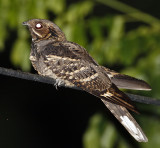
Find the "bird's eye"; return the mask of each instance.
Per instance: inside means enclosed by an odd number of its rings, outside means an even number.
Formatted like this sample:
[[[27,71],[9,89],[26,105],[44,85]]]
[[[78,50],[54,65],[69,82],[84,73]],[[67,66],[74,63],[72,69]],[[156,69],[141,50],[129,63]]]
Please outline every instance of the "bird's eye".
[[[37,23],[35,27],[37,28],[35,29],[40,29],[44,26],[41,25],[43,24]]]

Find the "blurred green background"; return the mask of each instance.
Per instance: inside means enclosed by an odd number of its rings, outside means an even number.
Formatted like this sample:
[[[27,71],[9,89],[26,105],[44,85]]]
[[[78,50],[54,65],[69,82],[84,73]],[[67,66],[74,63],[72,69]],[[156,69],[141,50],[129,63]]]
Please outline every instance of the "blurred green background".
[[[28,31],[22,24],[22,22],[35,18],[49,19],[58,25],[65,33],[68,40],[73,41],[85,47],[90,54],[98,63],[116,71],[127,74],[146,81],[150,84],[153,90],[151,92],[127,91],[134,93],[148,96],[156,98],[160,98],[160,17],[159,6],[160,2],[158,0],[152,1],[139,0],[134,1],[122,0],[94,0],[90,1],[58,0],[0,0],[0,63],[2,67],[12,68],[30,72],[35,72],[31,66],[29,58],[31,39]],[[135,117],[148,137],[149,141],[148,143],[139,143],[133,140],[125,130],[112,116],[109,112],[105,111],[105,107],[103,104],[98,107],[92,106],[91,109],[94,109],[93,113],[89,113],[84,119],[87,123],[82,130],[84,132],[77,138],[80,138],[80,142],[74,142],[74,147],[95,148],[126,148],[130,147],[143,148],[148,148],[152,147],[156,148],[160,148],[160,107],[149,105],[137,104],[137,105],[142,115],[135,115]],[[4,85],[10,85],[12,80],[1,83],[1,90],[5,92],[3,95],[7,98],[7,89]],[[61,140],[63,144],[63,139],[53,138],[53,142]],[[81,127],[81,118],[76,125]],[[10,141],[9,137],[6,136],[4,141]],[[6,80],[7,78],[2,77],[0,81]],[[21,91],[22,87],[18,87],[17,91]],[[21,80],[15,79],[14,82],[15,83]],[[34,95],[34,91],[27,90]],[[4,108],[0,113],[8,110]],[[48,147],[54,147],[51,143]],[[69,143],[66,147],[72,147]],[[81,112],[83,118],[84,111]],[[9,121],[5,121],[5,129],[6,127],[6,123]],[[57,93],[63,93],[64,89],[62,91]],[[72,93],[77,93],[77,91],[73,91]],[[26,138],[24,135],[21,139]],[[88,100],[86,98],[83,103]],[[87,97],[94,97],[85,95]],[[74,113],[72,119],[74,120]],[[31,83],[27,85],[32,85]],[[72,91],[68,89],[67,91]]]

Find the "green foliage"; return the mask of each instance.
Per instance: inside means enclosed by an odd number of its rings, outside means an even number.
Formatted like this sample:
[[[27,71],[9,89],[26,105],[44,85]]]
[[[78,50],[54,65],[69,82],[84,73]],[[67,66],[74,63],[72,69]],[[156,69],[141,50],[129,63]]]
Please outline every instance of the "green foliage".
[[[89,122],[89,126],[83,138],[84,148],[99,148],[101,147],[106,148],[110,148],[114,146],[115,144],[114,142],[117,137],[115,129],[112,124],[106,121],[106,117],[105,119],[101,114],[96,114],[91,118]]]
[[[0,0],[0,51],[6,50],[5,42],[9,40],[14,40],[10,53],[10,59],[14,66],[20,68],[24,71],[29,71],[31,66],[29,59],[30,47],[31,42],[28,30],[20,24],[24,21],[34,18],[38,18],[49,19],[55,22],[65,33],[68,39],[68,40],[76,42],[85,47],[98,63],[114,69],[117,69],[121,72],[145,80],[151,84],[153,91],[149,95],[155,97],[160,98],[160,90],[159,92],[160,84],[160,25],[159,20],[150,15],[149,15],[115,0],[98,0],[98,2],[92,1],[76,1],[68,4],[66,0],[11,0],[13,1],[5,0]],[[119,137],[115,128],[110,122],[105,120],[104,117],[98,114],[91,118],[86,132],[83,137],[84,147],[87,148],[98,148],[102,147],[111,148],[115,146],[115,143]],[[149,106],[145,107],[139,106],[145,110],[153,112],[152,115],[146,117],[142,115],[138,117],[144,130],[149,138],[149,144],[137,144],[142,147],[160,146],[158,138],[160,129],[159,128],[160,119],[152,117],[155,114],[160,114],[158,107],[155,112],[153,107]],[[97,15],[96,11],[100,11],[103,4],[124,13],[109,14],[103,9],[103,15]],[[132,144],[127,142],[123,137],[118,140],[118,147],[123,148],[132,146]],[[127,29],[128,25],[132,24],[134,25],[137,21],[142,24],[136,26],[131,29]],[[97,4],[100,8],[100,9],[97,9]],[[10,33],[15,32],[15,35]]]

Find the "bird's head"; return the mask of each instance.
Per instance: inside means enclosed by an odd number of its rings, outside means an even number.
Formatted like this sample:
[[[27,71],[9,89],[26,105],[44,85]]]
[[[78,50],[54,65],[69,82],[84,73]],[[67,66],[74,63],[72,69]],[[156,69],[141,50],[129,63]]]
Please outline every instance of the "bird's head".
[[[29,26],[27,27],[29,28],[32,38],[33,41],[37,41],[49,39],[52,39],[56,41],[62,41],[66,40],[66,38],[64,34],[58,26],[52,22],[48,20],[42,19],[31,19],[31,20],[24,22],[23,21],[23,25]]]

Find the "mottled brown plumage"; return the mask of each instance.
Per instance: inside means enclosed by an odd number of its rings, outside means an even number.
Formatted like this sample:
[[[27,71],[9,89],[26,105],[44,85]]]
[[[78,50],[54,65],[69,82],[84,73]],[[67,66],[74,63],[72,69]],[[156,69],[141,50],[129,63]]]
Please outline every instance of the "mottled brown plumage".
[[[38,71],[39,74],[53,78],[57,81],[56,85],[60,86],[62,83],[68,87],[76,86],[96,96],[102,100],[107,107],[115,116],[136,140],[140,142],[147,142],[147,138],[137,123],[127,110],[128,109],[137,112],[136,108],[130,100],[128,96],[118,89],[117,86],[122,88],[135,89],[149,90],[150,88],[148,84],[141,80],[136,79],[125,75],[120,74],[97,64],[97,63],[88,53],[84,48],[77,44],[66,40],[66,38],[64,34],[59,27],[50,21],[46,20],[38,19],[33,19],[23,23],[25,25],[27,25],[31,33],[32,39],[32,44],[30,56],[30,59],[34,68]],[[131,87],[128,86],[131,84]]]

